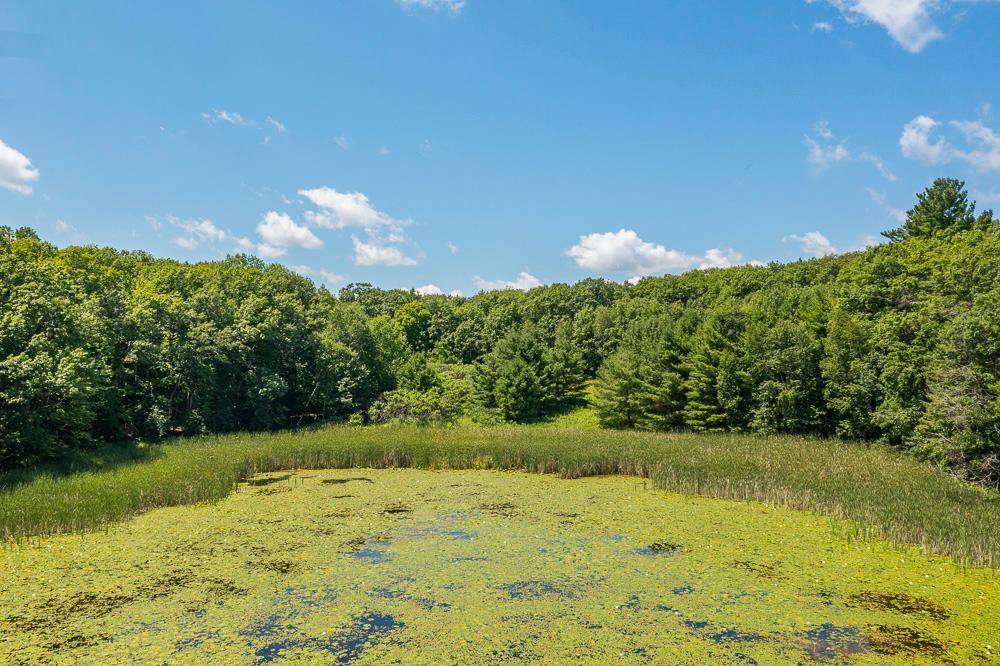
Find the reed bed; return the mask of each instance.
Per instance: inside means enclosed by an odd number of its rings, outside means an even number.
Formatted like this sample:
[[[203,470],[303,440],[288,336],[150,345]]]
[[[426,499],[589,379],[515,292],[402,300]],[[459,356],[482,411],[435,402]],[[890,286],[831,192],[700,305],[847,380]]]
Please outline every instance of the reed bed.
[[[607,474],[646,476],[659,489],[737,500],[754,500],[846,519],[848,528],[860,538],[881,537],[899,544],[915,544],[932,553],[947,555],[964,564],[1000,566],[1000,494],[962,482],[918,461],[879,446],[794,437],[756,437],[728,434],[658,434],[531,426],[437,428],[402,426],[368,427],[332,426],[295,432],[202,437],[151,445],[91,460],[74,469],[10,474],[0,477],[0,533],[8,542],[46,534],[92,530],[154,508],[218,500],[234,490],[239,482],[259,472],[312,468],[409,467],[432,469],[503,469],[558,474],[567,478]]]

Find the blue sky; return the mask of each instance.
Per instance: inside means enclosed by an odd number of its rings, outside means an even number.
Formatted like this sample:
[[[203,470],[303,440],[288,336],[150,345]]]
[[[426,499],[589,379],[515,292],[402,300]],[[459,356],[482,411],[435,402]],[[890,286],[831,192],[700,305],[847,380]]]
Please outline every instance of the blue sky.
[[[376,0],[337,2],[95,2],[17,2],[0,4],[0,225],[33,227],[51,242],[109,245],[188,260],[214,259],[242,250],[284,263],[335,289],[348,281],[448,292],[604,277],[618,279],[754,261],[781,261],[862,247],[892,226],[922,188],[938,175],[960,176],[983,207],[1000,207],[1000,107],[995,36],[1000,32],[1000,2],[937,0],[776,0],[769,2],[618,2],[569,0]]]

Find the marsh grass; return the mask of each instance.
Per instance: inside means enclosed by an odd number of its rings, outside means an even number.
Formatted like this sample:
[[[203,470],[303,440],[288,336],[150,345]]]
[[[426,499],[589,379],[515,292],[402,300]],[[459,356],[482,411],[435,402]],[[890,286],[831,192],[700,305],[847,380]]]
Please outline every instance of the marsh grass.
[[[1000,495],[963,483],[917,461],[881,447],[794,437],[754,437],[735,435],[656,434],[535,426],[433,428],[410,426],[359,427],[334,426],[295,432],[204,437],[150,446],[133,461],[120,452],[112,464],[83,465],[71,474],[36,472],[30,479],[0,476],[0,535],[11,541],[42,534],[90,530],[156,507],[213,501],[233,492],[239,482],[257,473],[292,469],[410,467],[433,469],[506,469],[558,474],[567,478],[606,474],[648,476],[656,488],[730,499],[755,500],[785,507],[810,510],[849,521],[849,527],[858,538],[881,537],[897,543],[917,544],[930,552],[948,555],[962,563],[993,566],[1000,564]]]

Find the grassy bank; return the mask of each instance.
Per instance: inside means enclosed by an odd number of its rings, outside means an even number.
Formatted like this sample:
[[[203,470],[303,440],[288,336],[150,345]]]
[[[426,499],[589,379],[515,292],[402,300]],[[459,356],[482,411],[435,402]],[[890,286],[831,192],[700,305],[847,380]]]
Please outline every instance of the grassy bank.
[[[574,477],[604,474],[631,474],[649,477],[658,488],[732,499],[752,499],[856,521],[859,536],[875,534],[896,542],[918,544],[932,552],[946,554],[962,562],[995,566],[1000,564],[1000,497],[957,481],[911,459],[877,447],[788,437],[763,438],[732,435],[643,434],[628,432],[514,426],[496,428],[332,427],[293,433],[240,435],[198,438],[149,447],[141,451],[81,462],[78,472],[9,476],[0,480],[0,534],[9,539],[48,533],[93,529],[155,507],[216,500],[231,492],[238,481],[257,472],[296,468],[389,467],[516,469]]]

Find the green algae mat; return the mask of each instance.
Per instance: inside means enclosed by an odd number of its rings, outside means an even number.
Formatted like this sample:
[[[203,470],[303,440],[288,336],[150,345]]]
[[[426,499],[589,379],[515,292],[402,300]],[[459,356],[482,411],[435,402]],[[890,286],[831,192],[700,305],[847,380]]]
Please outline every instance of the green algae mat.
[[[825,517],[758,504],[654,492],[641,478],[606,477],[565,480],[553,476],[477,471],[354,470],[275,473],[255,478],[217,504],[159,509],[96,533],[47,537],[0,550],[0,663],[497,663],[519,661],[550,663],[1000,663],[1000,577],[992,570],[960,567],[949,560],[879,542],[850,540],[851,530]]]

